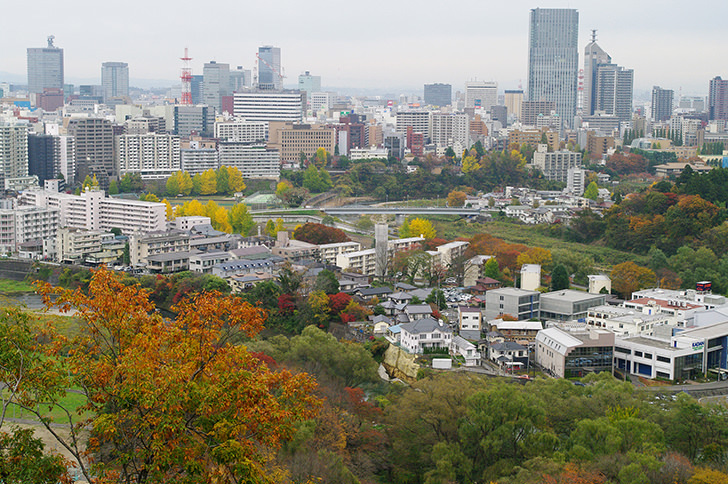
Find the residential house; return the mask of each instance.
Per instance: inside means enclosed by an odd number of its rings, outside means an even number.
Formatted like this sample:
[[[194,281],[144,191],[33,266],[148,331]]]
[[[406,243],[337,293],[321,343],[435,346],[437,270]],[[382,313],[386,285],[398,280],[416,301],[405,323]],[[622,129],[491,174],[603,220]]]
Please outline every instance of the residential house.
[[[400,324],[401,333],[400,342],[401,347],[411,353],[416,354],[424,353],[424,349],[450,348],[452,341],[452,330],[446,325],[430,317],[423,317],[412,322]]]
[[[452,337],[452,344],[451,351],[455,354],[461,356],[465,359],[465,366],[471,367],[472,366],[480,366],[481,360],[481,355],[476,346],[476,345],[458,335]]]

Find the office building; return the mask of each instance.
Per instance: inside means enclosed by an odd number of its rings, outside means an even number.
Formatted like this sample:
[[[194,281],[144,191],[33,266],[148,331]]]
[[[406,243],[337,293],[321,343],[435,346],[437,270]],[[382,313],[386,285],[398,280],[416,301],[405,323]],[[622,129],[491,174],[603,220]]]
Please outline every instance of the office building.
[[[497,82],[481,81],[473,81],[465,83],[465,108],[482,108],[489,111],[491,107],[497,104]]]
[[[278,180],[280,173],[280,167],[281,163],[280,154],[277,150],[268,149],[265,143],[251,143],[231,141],[221,141],[218,146],[219,162],[221,166],[228,166],[237,168],[241,173],[244,179],[258,178],[273,179]]]
[[[728,80],[723,80],[719,75],[710,81],[708,101],[709,117],[710,120],[728,120]]]
[[[270,126],[268,147],[279,150],[280,154],[280,160],[285,163],[298,163],[301,152],[308,158],[314,157],[318,148],[323,148],[330,153],[334,153],[336,145],[336,131],[333,127],[321,125],[300,124],[273,122]]]
[[[230,73],[229,64],[219,63],[212,61],[204,64],[203,71],[202,102],[207,105],[213,107],[217,113],[222,113],[222,98],[226,96],[232,96],[232,91],[230,85]]]
[[[258,142],[267,140],[268,136],[268,123],[261,121],[249,121],[238,120],[234,121],[219,121],[214,124],[214,137],[223,141],[252,142]]]
[[[665,89],[658,86],[654,86],[652,93],[652,102],[651,106],[652,110],[652,117],[653,121],[666,121],[672,116],[674,91]]]
[[[231,92],[237,92],[242,90],[252,88],[252,71],[249,69],[245,69],[241,66],[237,66],[236,69],[230,71],[229,75],[230,83],[230,88]]]
[[[509,315],[519,320],[527,320],[533,318],[538,318],[540,314],[539,303],[540,305],[540,293],[536,291],[507,287],[487,291],[486,296],[486,308],[485,315],[486,319],[490,320],[502,317],[504,315]]]
[[[59,138],[55,136],[30,133],[28,136],[28,174],[37,176],[41,185],[48,179],[56,179],[60,174],[60,157],[57,152],[57,145],[60,145]]]
[[[327,111],[333,108],[334,101],[335,95],[330,92],[314,92],[310,94],[310,108],[313,113],[316,113],[321,110]]]
[[[556,327],[551,327],[538,332],[536,339],[536,360],[539,365],[552,376],[559,378],[580,378],[589,373],[594,373],[604,371],[612,372],[615,340],[615,335],[611,331],[589,328],[569,330]]]
[[[306,95],[300,91],[292,91],[250,90],[252,91],[238,92],[234,93],[234,116],[249,121],[268,121],[301,122],[306,102]]]
[[[430,136],[430,111],[412,111],[401,111],[396,113],[396,123],[395,132],[401,134],[406,134],[408,127],[411,127],[413,132],[422,133],[428,140]]]
[[[186,138],[195,135],[206,137],[211,137],[214,131],[215,111],[213,107],[204,105],[187,106],[181,105],[175,105],[173,113],[174,125],[173,134]]]
[[[43,93],[45,89],[56,89],[63,90],[64,86],[64,62],[63,49],[53,46],[54,36],[50,35],[47,40],[49,44],[44,48],[27,48],[27,63],[28,89],[31,94],[38,94]]]
[[[279,47],[267,46],[261,46],[258,51],[258,88],[262,90],[282,90],[282,85],[281,52]]]
[[[198,105],[203,103],[203,87],[204,79],[203,75],[193,75],[191,79],[191,83],[190,87],[191,91],[191,97],[192,105]]]
[[[312,93],[321,91],[321,76],[312,76],[308,70],[303,74],[299,75],[298,80],[298,90],[306,92],[308,97],[310,97]]]
[[[522,104],[524,96],[523,90],[504,90],[504,98],[505,106],[507,110],[507,114],[516,120],[520,120],[522,115]]]
[[[103,189],[108,187],[108,177],[115,175],[114,150],[114,138],[113,127],[107,119],[97,118],[72,118],[68,124],[68,134],[74,137],[76,157],[76,181],[83,181],[86,176],[96,176]]]
[[[522,101],[521,106],[521,114],[520,119],[523,124],[529,126],[537,126],[539,118],[548,117],[555,113],[555,103],[552,101]]]
[[[545,9],[537,8],[530,11],[528,83],[528,101],[554,101],[556,114],[563,120],[564,126],[572,128],[576,112],[578,64],[578,12],[574,9]]]
[[[24,124],[0,124],[0,189],[5,189],[5,180],[11,178],[27,176],[29,167],[28,152],[28,127]]]
[[[180,136],[164,134],[148,133],[146,134],[124,134],[116,137],[116,143],[117,165],[120,177],[129,172],[139,174],[143,180],[166,179],[181,169],[180,152]]]
[[[424,84],[424,101],[427,105],[443,107],[444,106],[450,106],[452,103],[452,88],[451,84],[436,83],[432,84]]]
[[[596,42],[596,31],[592,32],[592,41],[586,46],[584,56],[584,83],[582,109],[585,116],[593,115],[598,112],[602,112],[607,115],[615,116],[622,122],[627,122],[631,120],[632,112],[633,84],[633,70],[624,68],[611,62],[611,58]]]
[[[129,73],[128,64],[124,62],[106,62],[102,64],[102,70],[101,74],[103,93],[103,99],[104,103],[108,103],[115,98],[119,101],[128,99],[129,95]]]

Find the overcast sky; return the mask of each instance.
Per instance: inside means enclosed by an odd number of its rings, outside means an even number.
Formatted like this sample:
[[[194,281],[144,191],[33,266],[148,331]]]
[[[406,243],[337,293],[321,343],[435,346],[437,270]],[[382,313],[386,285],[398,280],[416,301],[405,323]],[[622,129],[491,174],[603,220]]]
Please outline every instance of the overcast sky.
[[[617,64],[634,69],[635,91],[649,90],[655,84],[688,95],[706,95],[709,80],[717,75],[728,78],[728,49],[725,38],[728,3],[723,0],[668,0],[552,1],[546,4],[514,0],[459,0],[439,1],[377,0],[353,3],[323,0],[231,1],[127,0],[123,2],[96,0],[38,0],[5,2],[1,10],[0,45],[0,72],[26,75],[26,47],[44,47],[49,34],[56,36],[56,45],[64,49],[66,79],[100,83],[100,63],[107,61],[128,62],[132,79],[164,79],[172,81],[179,77],[184,47],[189,47],[194,74],[201,74],[203,64],[211,60],[252,69],[258,45],[280,46],[287,84],[296,84],[298,75],[306,70],[321,76],[324,87],[357,87],[404,93],[421,91],[424,83],[441,82],[453,84],[453,90],[462,90],[466,80],[497,80],[500,90],[527,86],[527,49],[529,12],[531,8],[578,8],[580,29],[579,46],[580,63],[592,29],[598,29],[598,42]]]

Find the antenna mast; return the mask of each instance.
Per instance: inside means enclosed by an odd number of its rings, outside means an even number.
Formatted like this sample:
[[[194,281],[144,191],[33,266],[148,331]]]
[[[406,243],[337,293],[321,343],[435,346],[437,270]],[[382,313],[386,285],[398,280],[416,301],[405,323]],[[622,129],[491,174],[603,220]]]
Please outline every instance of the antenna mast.
[[[192,59],[188,54],[188,49],[189,48],[185,47],[184,57],[180,58],[183,62],[183,66],[180,78],[182,82],[182,89],[181,104],[186,105],[192,105],[191,87],[192,75],[192,70],[190,66],[190,62]]]

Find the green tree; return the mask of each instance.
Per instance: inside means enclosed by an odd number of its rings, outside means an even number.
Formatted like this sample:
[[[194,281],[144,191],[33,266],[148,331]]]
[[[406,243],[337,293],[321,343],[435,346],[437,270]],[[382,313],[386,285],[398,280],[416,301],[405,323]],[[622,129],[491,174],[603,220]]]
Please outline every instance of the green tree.
[[[337,294],[339,291],[339,281],[337,280],[335,275],[332,271],[325,269],[320,272],[317,276],[314,286],[314,290],[318,291],[322,291],[326,294]]]
[[[433,288],[432,290],[425,300],[426,303],[430,304],[434,304],[441,310],[447,309],[447,302],[444,293],[441,289],[437,288]]]
[[[560,264],[554,267],[551,274],[551,290],[556,291],[564,289],[568,289],[570,286],[569,275],[565,266]]]
[[[597,200],[598,196],[598,187],[596,183],[592,181],[587,187],[584,193],[584,197],[593,200]]]
[[[112,180],[109,185],[109,190],[108,188],[109,195],[113,195],[118,194],[120,193],[118,183],[116,180]]]
[[[255,226],[255,222],[246,204],[240,203],[233,206],[228,213],[230,225],[233,233],[238,233],[244,235],[248,235]]]
[[[484,272],[485,276],[494,279],[499,279],[500,275],[499,266],[497,261],[493,256],[485,262],[484,267]]]
[[[123,251],[122,260],[122,261],[125,266],[129,266],[131,264],[130,251],[130,247],[128,239],[125,243]]]

